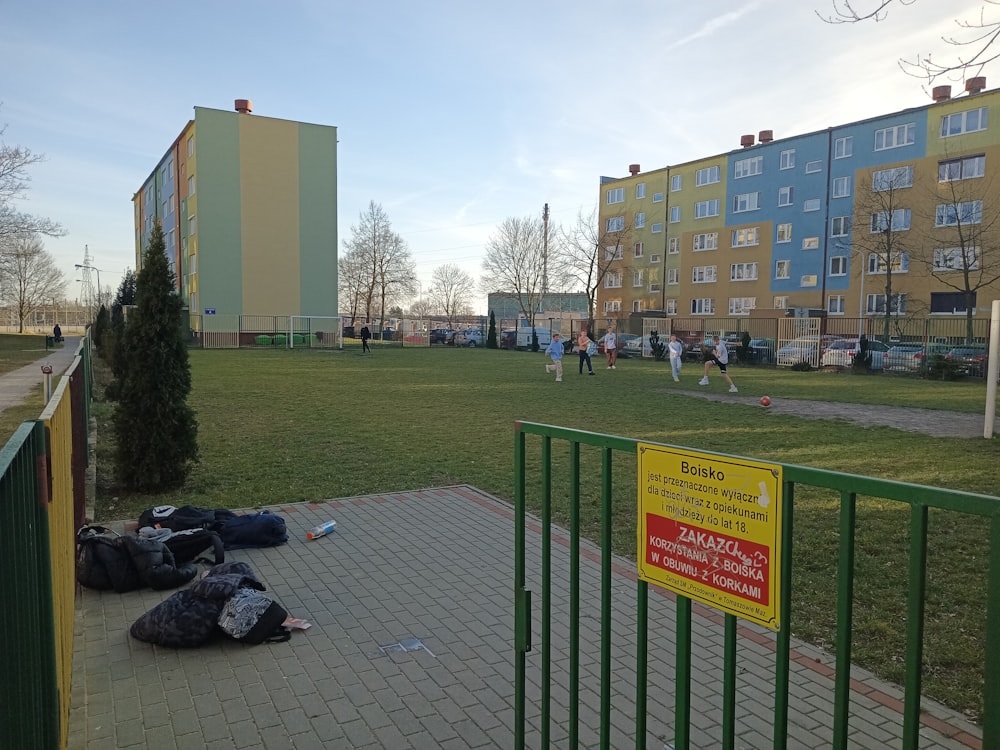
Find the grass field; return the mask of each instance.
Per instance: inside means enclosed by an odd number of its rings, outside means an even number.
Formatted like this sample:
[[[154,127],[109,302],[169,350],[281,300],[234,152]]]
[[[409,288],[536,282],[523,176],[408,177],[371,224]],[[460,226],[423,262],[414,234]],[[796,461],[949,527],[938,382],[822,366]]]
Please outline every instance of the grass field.
[[[46,351],[45,342],[45,336],[30,334],[0,334],[0,375],[31,363],[44,356]]]
[[[366,356],[354,351],[192,351],[193,389],[190,401],[198,415],[201,459],[183,492],[152,497],[128,495],[108,475],[111,453],[110,404],[99,404],[98,519],[136,518],[142,509],[163,503],[239,508],[467,483],[509,500],[513,492],[513,422],[519,419],[756,458],[990,494],[996,493],[998,442],[979,439],[940,439],[883,428],[865,429],[838,421],[817,421],[769,413],[755,406],[707,401],[684,394],[697,387],[698,367],[686,365],[680,387],[671,381],[666,363],[620,359],[617,371],[607,371],[596,357],[597,377],[578,376],[575,358],[567,358],[563,384],[544,372],[542,354],[474,349],[385,349]],[[981,706],[987,529],[978,519],[933,513],[924,693],[978,718]],[[880,500],[860,500],[853,660],[888,679],[901,681],[905,619],[907,508]],[[986,389],[982,382],[943,383],[882,376],[777,371],[770,368],[732,367],[741,395],[914,406],[981,413]],[[838,498],[802,488],[796,495],[792,631],[799,638],[830,648],[835,627]],[[635,558],[635,461],[624,457],[615,464],[614,516],[616,552]],[[586,492],[585,528],[596,529],[595,487]],[[584,453],[584,465],[596,478],[600,469],[596,453]],[[559,490],[555,518],[566,516],[565,491]],[[709,389],[724,391],[725,385],[716,375]]]

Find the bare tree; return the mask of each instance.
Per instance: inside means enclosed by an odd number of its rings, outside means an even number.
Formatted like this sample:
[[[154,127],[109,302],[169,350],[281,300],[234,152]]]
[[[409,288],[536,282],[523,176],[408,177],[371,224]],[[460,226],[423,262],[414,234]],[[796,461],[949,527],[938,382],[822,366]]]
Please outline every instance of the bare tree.
[[[439,311],[430,299],[422,297],[417,299],[410,304],[409,311],[410,316],[417,319],[425,319],[430,317]]]
[[[445,264],[434,269],[432,276],[432,285],[428,293],[433,304],[446,316],[449,327],[454,327],[454,319],[467,309],[474,290],[475,283],[472,277],[458,266],[451,264]]]
[[[15,210],[14,202],[25,199],[30,178],[26,175],[29,167],[43,160],[42,156],[22,147],[9,145],[0,140],[0,242],[6,242],[16,238],[29,239],[37,235],[58,236],[64,235],[64,231],[60,225],[48,219],[21,213]],[[4,134],[6,127],[0,130],[0,138]]]
[[[621,248],[630,242],[631,224],[625,220],[600,226],[598,210],[596,206],[587,217],[579,211],[575,224],[567,229],[560,229],[557,256],[561,260],[568,275],[586,292],[588,299],[588,330],[592,331],[596,307],[597,293],[617,261],[622,261],[624,254]]]
[[[882,300],[874,294],[872,306],[862,299],[866,313],[884,313],[883,335],[886,342],[890,337],[892,318],[905,313],[905,296],[893,291],[894,274],[908,270],[910,244],[907,238],[913,215],[906,198],[912,197],[913,166],[858,172],[861,183],[855,187],[855,215],[861,220],[868,219],[867,225],[853,227],[853,250],[861,255],[861,274],[881,274],[884,281]]]
[[[1000,36],[1000,18],[990,16],[1000,15],[995,12],[988,12],[988,6],[1000,6],[1000,0],[983,0],[977,19],[954,19],[959,31],[957,36],[944,36],[940,38],[946,46],[956,48],[954,59],[943,64],[934,61],[931,54],[919,55],[911,60],[899,59],[900,66],[907,74],[933,82],[941,76],[959,80],[979,75],[987,64],[1000,58],[1000,50],[993,46]],[[881,22],[886,20],[892,6],[912,6],[916,0],[861,0],[861,6],[850,0],[830,0],[834,13],[826,15],[817,12],[818,16],[827,23],[836,24],[857,23],[867,21]]]
[[[346,303],[346,310],[349,314],[350,324],[354,325],[358,316],[361,302],[361,295],[364,284],[363,278],[364,276],[361,261],[361,256],[349,252],[338,259],[338,297],[342,304]]]
[[[510,217],[503,221],[487,242],[481,283],[485,292],[499,294],[515,301],[521,313],[534,332],[535,319],[541,305],[545,275],[545,232],[542,220],[537,217],[529,216],[524,218]]]
[[[18,318],[19,332],[23,333],[25,322],[32,313],[47,304],[51,304],[64,298],[66,282],[62,272],[57,269],[53,257],[45,249],[39,236],[18,236],[5,238],[0,244],[0,289],[4,292],[5,302],[12,304]]]
[[[913,251],[913,259],[924,267],[935,280],[959,293],[965,308],[967,342],[973,339],[973,316],[976,311],[978,290],[991,286],[1000,280],[1000,216],[995,207],[1000,196],[992,187],[992,181],[985,177],[985,156],[979,155],[940,161],[935,196],[935,214],[924,223],[933,227],[922,247]]]
[[[357,269],[357,307],[363,309],[367,321],[372,321],[376,316],[383,322],[387,308],[410,292],[416,283],[415,268],[403,239],[392,230],[388,217],[380,205],[371,201],[366,211],[360,214],[359,224],[351,227],[352,236],[345,242],[346,256],[351,269]]]

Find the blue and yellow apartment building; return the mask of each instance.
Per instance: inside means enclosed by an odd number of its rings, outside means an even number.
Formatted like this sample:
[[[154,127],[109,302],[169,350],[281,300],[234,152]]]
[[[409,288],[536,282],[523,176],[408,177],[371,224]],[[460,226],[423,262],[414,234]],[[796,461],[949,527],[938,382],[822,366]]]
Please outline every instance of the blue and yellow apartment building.
[[[985,91],[985,78],[969,79],[961,95],[952,97],[950,85],[935,87],[930,104],[809,133],[776,139],[769,129],[741,137],[739,149],[645,172],[633,163],[626,178],[601,178],[599,215],[604,277],[597,298],[597,316],[617,319],[646,314],[685,317],[785,316],[793,308],[831,317],[885,316],[886,305],[899,316],[965,316],[973,287],[973,315],[989,319],[991,301],[1000,294],[1000,90]],[[884,292],[891,267],[890,295]]]

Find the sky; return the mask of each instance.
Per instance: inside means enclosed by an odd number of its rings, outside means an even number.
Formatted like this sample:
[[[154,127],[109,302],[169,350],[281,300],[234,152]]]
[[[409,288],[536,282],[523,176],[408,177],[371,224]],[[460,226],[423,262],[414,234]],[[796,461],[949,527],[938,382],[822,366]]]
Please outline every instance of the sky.
[[[341,248],[371,200],[380,205],[410,250],[422,291],[428,290],[436,267],[456,264],[479,282],[486,243],[506,217],[540,216],[547,202],[551,228],[570,227],[597,207],[600,176],[627,177],[629,163],[651,170],[738,149],[740,135],[771,128],[777,140],[931,102],[926,82],[901,72],[898,60],[929,52],[942,61],[949,51],[940,38],[959,32],[954,19],[978,19],[981,0],[925,0],[892,9],[882,22],[831,26],[816,15],[831,13],[831,0],[620,0],[514,0],[493,4],[465,0],[344,2],[340,0],[177,0],[168,4],[65,0],[0,0],[0,139],[46,157],[30,169],[29,191],[16,210],[58,221],[67,235],[43,240],[68,280],[67,297],[78,298],[85,246],[105,288],[117,289],[124,271],[135,266],[132,198],[199,106],[232,111],[235,99],[252,99],[255,115],[338,127],[338,219]],[[1000,72],[986,68],[987,88],[1000,86]],[[486,314],[485,295],[476,295],[475,313]],[[859,11],[876,0],[854,0]]]

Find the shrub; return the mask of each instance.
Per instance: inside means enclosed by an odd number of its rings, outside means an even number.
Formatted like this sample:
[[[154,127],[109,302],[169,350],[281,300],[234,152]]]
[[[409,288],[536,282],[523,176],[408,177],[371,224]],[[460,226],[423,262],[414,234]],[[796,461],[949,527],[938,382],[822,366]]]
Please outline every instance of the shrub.
[[[812,366],[809,361],[805,360],[800,360],[792,365],[790,369],[794,371],[804,372],[808,372],[812,370]]]
[[[666,343],[660,341],[657,331],[651,331],[649,335],[650,347],[654,360],[661,361],[665,358],[667,351]]]
[[[958,362],[947,358],[941,354],[936,354],[931,357],[927,367],[927,375],[928,379],[949,381],[954,381],[960,379],[963,373]]]

